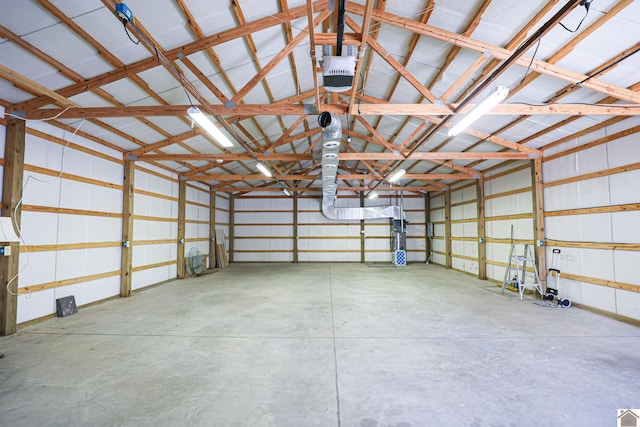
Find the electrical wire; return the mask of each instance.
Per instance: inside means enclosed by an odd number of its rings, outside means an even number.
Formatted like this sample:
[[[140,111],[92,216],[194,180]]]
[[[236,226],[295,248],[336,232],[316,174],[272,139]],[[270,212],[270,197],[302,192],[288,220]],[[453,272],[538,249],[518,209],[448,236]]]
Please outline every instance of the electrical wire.
[[[587,1],[589,2],[585,1],[584,4],[583,4],[586,10],[586,12],[584,16],[579,23],[577,27],[573,30],[571,30],[567,27],[561,22],[559,22],[559,25],[567,31],[573,33],[577,32],[581,25],[588,15],[589,13],[590,5],[592,0]]]
[[[538,38],[538,41],[532,57],[526,70],[521,81],[520,81],[519,85],[523,84],[530,70],[532,64],[537,54],[541,42],[541,38]]]
[[[128,33],[127,26],[127,20],[125,19],[122,20],[125,32],[130,40],[130,41],[136,45],[139,45],[140,41],[141,40],[134,40],[129,32]]]
[[[69,106],[54,116],[47,118],[39,119],[33,121],[48,121],[56,119],[70,109],[74,108],[78,108],[78,107],[74,105],[75,106]],[[24,117],[17,115],[5,112],[5,115],[11,117],[23,120],[29,121],[31,119],[25,119]]]
[[[508,103],[505,105],[523,105],[535,107],[548,106],[550,103],[536,103],[518,102],[513,103]],[[629,105],[606,104],[606,108],[615,108],[628,109]],[[570,104],[592,106],[595,104],[583,102],[571,102]],[[556,104],[559,105],[564,105],[562,104]],[[634,104],[633,106],[638,106]]]
[[[31,179],[43,183],[49,183],[60,179],[63,173],[64,167],[64,162],[66,150],[70,144],[70,140],[67,139],[67,143],[64,146],[61,155],[61,164],[59,174],[52,179],[46,180],[38,178],[33,175],[29,174],[22,188],[22,195],[16,204],[13,210],[12,223],[24,248],[25,256],[25,263],[13,277],[7,282],[6,287],[7,293],[15,296],[19,296],[19,293],[15,293],[10,290],[10,286],[27,267],[29,264],[29,254],[28,247],[23,237],[20,225],[16,223],[17,212],[23,201],[25,191]],[[86,120],[82,119],[80,123],[73,132],[72,135],[76,135]],[[28,291],[26,298],[30,298],[32,294],[31,290],[27,287],[24,288]],[[9,115],[26,121],[24,118],[7,113]],[[66,140],[66,130],[63,130],[63,140]],[[51,120],[51,119],[36,120],[41,121]]]
[[[577,83],[573,86],[579,86],[584,83],[593,78],[605,72],[611,68],[617,65],[624,60],[635,54],[640,51],[640,47],[639,47],[634,50],[628,54],[620,58],[607,66]]]

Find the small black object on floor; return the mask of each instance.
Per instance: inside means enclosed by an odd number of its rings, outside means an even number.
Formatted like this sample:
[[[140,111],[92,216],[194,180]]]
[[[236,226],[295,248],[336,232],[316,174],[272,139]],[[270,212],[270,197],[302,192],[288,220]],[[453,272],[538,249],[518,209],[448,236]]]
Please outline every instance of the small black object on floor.
[[[71,315],[77,313],[77,308],[74,296],[69,296],[56,299],[56,309],[58,317],[63,317]]]

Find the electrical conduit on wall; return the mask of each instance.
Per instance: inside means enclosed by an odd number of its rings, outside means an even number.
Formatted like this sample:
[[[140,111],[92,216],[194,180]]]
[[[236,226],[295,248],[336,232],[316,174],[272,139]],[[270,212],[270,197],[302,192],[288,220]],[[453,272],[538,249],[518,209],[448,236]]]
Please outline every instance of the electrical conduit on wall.
[[[358,207],[336,207],[337,193],[337,182],[338,158],[342,134],[342,125],[340,119],[334,114],[327,112],[322,112],[318,118],[319,125],[323,128],[322,153],[322,214],[329,219],[336,220],[349,220],[380,219],[387,218],[400,219],[404,216],[400,206]]]

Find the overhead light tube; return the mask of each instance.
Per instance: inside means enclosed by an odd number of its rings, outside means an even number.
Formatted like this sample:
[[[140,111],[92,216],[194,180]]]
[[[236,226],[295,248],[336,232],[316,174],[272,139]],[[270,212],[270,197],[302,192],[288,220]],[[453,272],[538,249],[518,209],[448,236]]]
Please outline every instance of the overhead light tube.
[[[190,107],[187,112],[188,114],[193,120],[222,146],[225,147],[233,147],[233,143],[218,127],[213,124],[210,119],[205,116],[197,107]]]
[[[291,196],[291,193],[288,189],[284,188],[283,190],[282,188],[282,192],[287,196]]]
[[[401,169],[397,171],[387,180],[391,183],[393,183],[397,181],[403,176],[405,175],[406,171],[405,169]]]
[[[498,86],[497,90],[488,97],[478,104],[455,125],[448,131],[448,136],[456,136],[488,112],[508,96],[509,92],[509,86]]]
[[[270,170],[263,164],[259,162],[256,165],[260,172],[267,177],[272,177],[272,174]]]
[[[378,193],[376,192],[372,192],[368,195],[368,199],[373,200],[377,199],[378,197]]]

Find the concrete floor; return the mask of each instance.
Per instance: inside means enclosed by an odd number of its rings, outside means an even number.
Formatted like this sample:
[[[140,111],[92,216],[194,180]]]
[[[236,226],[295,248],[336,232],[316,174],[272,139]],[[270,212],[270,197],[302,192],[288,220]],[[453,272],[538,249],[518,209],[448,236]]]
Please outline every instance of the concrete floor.
[[[86,425],[109,426],[169,425],[238,426],[355,426],[360,427],[461,426],[616,426],[616,409],[640,407],[640,328],[575,308],[563,309],[540,307],[509,292],[503,295],[495,285],[432,265],[417,264],[402,268],[351,264],[237,265],[210,275],[175,282],[140,292],[129,299],[111,301],[82,309],[72,317],[49,320],[20,330],[16,335],[0,339],[0,350],[7,356],[0,360],[0,426]]]

